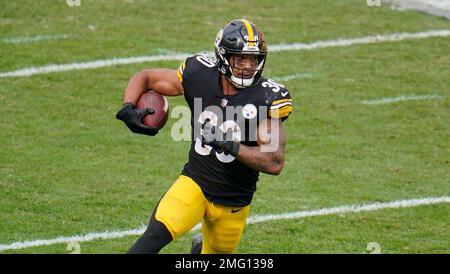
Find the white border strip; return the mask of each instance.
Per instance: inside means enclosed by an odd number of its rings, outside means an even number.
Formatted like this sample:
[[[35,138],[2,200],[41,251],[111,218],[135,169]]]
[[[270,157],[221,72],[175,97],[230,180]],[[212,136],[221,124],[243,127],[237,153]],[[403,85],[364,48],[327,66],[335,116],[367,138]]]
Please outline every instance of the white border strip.
[[[318,209],[307,211],[300,211],[280,214],[258,215],[248,218],[247,223],[252,224],[283,219],[294,219],[328,215],[350,213],[355,213],[382,210],[383,209],[389,209],[413,207],[425,205],[444,203],[450,203],[450,196],[444,196],[440,197],[430,197],[417,199],[393,201],[394,202],[376,203],[361,205],[348,205],[339,207]],[[10,244],[4,244],[0,245],[0,251],[21,249],[40,246],[47,246],[57,244],[63,244],[73,242],[85,242],[97,240],[115,239],[130,236],[140,235],[145,231],[145,227],[123,231],[116,231],[97,233],[89,233],[85,235],[68,237],[64,237],[62,236],[54,239],[17,242]],[[202,226],[199,224],[192,229],[192,231],[199,230]]]
[[[166,54],[168,55],[144,56],[125,58],[116,58],[105,60],[92,61],[81,63],[59,64],[54,64],[38,67],[32,67],[6,72],[0,72],[0,78],[15,77],[25,77],[40,74],[51,73],[75,70],[80,70],[107,67],[117,65],[121,65],[148,62],[166,61],[183,60],[191,54]],[[269,48],[270,52],[310,50],[331,47],[340,47],[361,44],[366,44],[397,41],[415,39],[423,39],[433,37],[445,37],[450,36],[450,30],[431,30],[431,31],[412,33],[396,33],[388,35],[382,35],[368,36],[360,38],[331,40],[314,42],[309,44],[299,43],[274,45]]]
[[[414,95],[403,95],[398,97],[388,98],[383,98],[375,100],[366,100],[360,101],[360,104],[367,105],[375,105],[388,104],[402,101],[417,100],[430,100],[434,99],[441,100],[445,98],[444,96],[434,95],[416,95],[412,94]]]

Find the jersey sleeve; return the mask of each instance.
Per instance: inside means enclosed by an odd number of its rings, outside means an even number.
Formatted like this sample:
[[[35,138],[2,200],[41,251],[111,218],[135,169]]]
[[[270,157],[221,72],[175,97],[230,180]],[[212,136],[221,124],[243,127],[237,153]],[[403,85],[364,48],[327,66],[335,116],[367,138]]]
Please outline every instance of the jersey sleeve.
[[[282,119],[282,121],[286,120],[293,111],[293,101],[288,90],[283,86],[279,84],[279,90],[272,91],[268,114],[269,117]]]
[[[195,55],[185,59],[180,65],[177,70],[177,76],[183,86],[185,96],[186,100],[191,100],[197,97],[201,97],[201,90],[202,92],[201,84],[208,81],[207,77],[211,68],[215,68],[215,64],[212,60],[205,56],[201,55]]]
[[[177,70],[177,76],[181,83],[183,87],[184,91],[184,96],[188,104],[191,104],[193,99],[192,89],[191,87],[193,80],[191,79],[195,77],[195,71],[197,66],[195,62],[194,56],[191,56],[182,61],[180,65]]]
[[[182,61],[182,62],[178,68],[177,71],[177,76],[183,86],[190,81],[193,76],[198,68],[197,62],[196,61],[195,56],[191,56]]]

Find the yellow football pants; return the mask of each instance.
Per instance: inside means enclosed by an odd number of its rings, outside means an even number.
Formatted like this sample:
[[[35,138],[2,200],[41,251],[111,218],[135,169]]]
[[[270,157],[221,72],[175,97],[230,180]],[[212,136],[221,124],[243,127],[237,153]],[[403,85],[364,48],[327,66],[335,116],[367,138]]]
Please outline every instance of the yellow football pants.
[[[250,208],[249,206],[235,208],[214,204],[206,199],[199,186],[189,177],[181,175],[162,198],[156,211],[155,218],[166,226],[174,239],[189,231],[202,219],[202,228],[203,240],[202,253],[206,254],[215,253],[235,253],[243,231]]]

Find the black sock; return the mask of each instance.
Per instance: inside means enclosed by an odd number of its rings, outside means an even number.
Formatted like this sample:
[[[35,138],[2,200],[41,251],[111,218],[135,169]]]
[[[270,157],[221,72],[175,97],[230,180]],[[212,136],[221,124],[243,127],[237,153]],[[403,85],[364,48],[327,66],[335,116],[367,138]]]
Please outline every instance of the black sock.
[[[148,227],[144,233],[129,250],[127,254],[156,254],[165,246],[172,241],[172,236],[164,224],[155,219],[155,214],[157,206],[151,217]]]

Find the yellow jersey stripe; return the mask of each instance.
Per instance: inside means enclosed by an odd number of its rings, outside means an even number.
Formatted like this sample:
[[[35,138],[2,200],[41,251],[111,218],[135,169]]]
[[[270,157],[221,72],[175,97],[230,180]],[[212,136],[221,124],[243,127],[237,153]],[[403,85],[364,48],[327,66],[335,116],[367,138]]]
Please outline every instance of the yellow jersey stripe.
[[[177,70],[177,76],[181,83],[183,81],[183,77],[184,71],[186,64],[185,66],[185,61],[183,61],[183,62]]]
[[[180,71],[180,69],[178,69],[177,72],[177,76],[180,82],[184,81],[183,80],[183,77]]]
[[[288,116],[292,111],[292,106],[286,106],[279,109],[270,110],[269,115],[273,118],[283,118]]]
[[[287,102],[283,103],[273,106],[270,107],[271,110],[280,109],[286,106],[292,106],[292,103],[290,102]]]
[[[251,41],[255,41],[253,30],[251,26],[251,25],[248,20],[244,19],[241,20],[244,22],[244,23],[246,27],[248,35],[248,40]],[[256,45],[255,44],[254,42],[250,42],[249,45],[250,46],[252,47]]]
[[[292,102],[292,99],[281,99],[283,100],[279,100],[272,102],[272,106],[282,103],[287,102]]]

